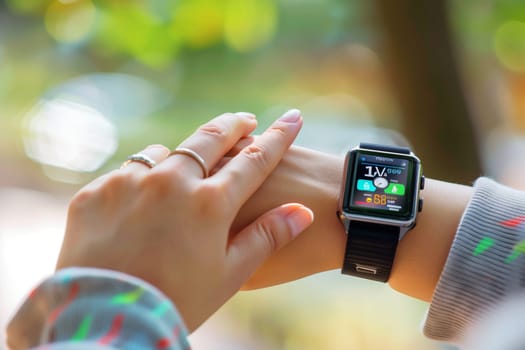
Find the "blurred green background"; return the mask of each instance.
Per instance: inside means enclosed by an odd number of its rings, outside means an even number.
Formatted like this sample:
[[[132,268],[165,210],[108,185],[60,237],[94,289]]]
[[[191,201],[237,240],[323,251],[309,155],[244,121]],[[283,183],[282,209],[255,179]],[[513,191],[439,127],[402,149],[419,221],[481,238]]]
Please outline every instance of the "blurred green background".
[[[359,141],[410,144],[424,161],[426,176],[469,184],[479,175],[489,175],[514,187],[525,187],[524,167],[525,136],[525,2],[516,0],[443,1],[333,0],[133,0],[0,0],[0,223],[0,320],[3,324],[25,292],[35,281],[51,272],[62,234],[68,200],[84,183],[109,170],[118,167],[125,157],[151,143],[162,143],[173,148],[202,122],[223,112],[249,111],[257,114],[261,130],[290,107],[302,109],[306,126],[296,143],[339,155]],[[397,294],[385,286],[342,277],[335,271],[277,287],[239,294],[192,337],[196,349],[438,349],[439,345],[422,338],[419,327],[427,305]]]

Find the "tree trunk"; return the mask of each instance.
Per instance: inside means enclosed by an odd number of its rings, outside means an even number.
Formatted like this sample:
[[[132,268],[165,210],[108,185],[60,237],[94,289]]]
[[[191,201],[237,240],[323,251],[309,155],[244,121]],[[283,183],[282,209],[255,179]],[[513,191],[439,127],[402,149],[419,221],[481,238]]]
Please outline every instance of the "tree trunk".
[[[383,44],[387,69],[394,92],[400,104],[402,112],[402,130],[423,162],[425,174],[430,177],[456,182],[469,184],[477,177],[481,175],[481,170],[474,125],[467,104],[461,81],[451,33],[447,2],[442,0],[421,1],[417,0],[376,0],[377,17],[382,30]]]

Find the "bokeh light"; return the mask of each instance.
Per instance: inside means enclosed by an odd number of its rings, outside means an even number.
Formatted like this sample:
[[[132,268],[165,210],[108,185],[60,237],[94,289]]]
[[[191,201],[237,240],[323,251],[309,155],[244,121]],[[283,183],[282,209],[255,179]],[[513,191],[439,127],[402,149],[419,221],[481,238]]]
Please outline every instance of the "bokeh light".
[[[120,3],[110,3],[105,7],[99,9],[96,43],[96,49],[110,57],[124,53],[151,67],[160,68],[168,66],[177,54],[180,43],[171,36],[169,29],[170,22],[157,13],[149,11],[146,5],[135,2],[131,2],[122,7]]]
[[[63,43],[73,43],[78,42],[86,38],[93,31],[96,19],[96,8],[91,0],[55,0],[48,6],[45,16],[45,23],[48,33],[56,40]]]
[[[229,0],[226,7],[225,28],[225,39],[228,45],[237,51],[244,52],[250,51],[259,47],[267,43],[275,34],[277,22],[277,10],[275,0]]]
[[[23,123],[25,152],[29,157],[43,166],[44,173],[52,179],[64,182],[81,183],[87,178],[81,174],[95,172],[105,164],[115,153],[118,147],[120,134],[132,132],[141,119],[162,108],[168,103],[165,93],[152,83],[138,77],[127,74],[114,74],[92,74],[78,77],[50,89],[28,113]]]
[[[26,153],[30,158],[42,164],[79,172],[92,172],[98,169],[116,151],[118,144],[117,131],[113,124],[98,111],[90,107],[65,99],[42,100],[28,115],[27,128],[24,142]]]
[[[494,38],[495,51],[498,58],[505,67],[513,71],[521,72],[525,72],[525,22],[512,20],[504,23],[499,27],[495,33]]]
[[[173,20],[170,29],[171,34],[175,40],[179,40],[192,48],[203,48],[217,43],[222,39],[224,22],[224,10],[223,5],[220,1],[214,0],[188,0],[182,1],[174,7]]]

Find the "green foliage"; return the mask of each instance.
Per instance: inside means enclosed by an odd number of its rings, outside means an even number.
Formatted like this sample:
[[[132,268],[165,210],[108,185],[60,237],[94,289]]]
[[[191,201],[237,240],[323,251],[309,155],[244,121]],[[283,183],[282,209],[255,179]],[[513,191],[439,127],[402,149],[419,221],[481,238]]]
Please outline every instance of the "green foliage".
[[[341,40],[352,29],[362,37],[365,31],[359,20],[364,7],[360,1],[331,0],[327,1],[307,0],[297,2],[280,0],[181,0],[177,1],[159,0],[144,1],[138,0],[127,1],[109,0],[46,0],[42,1],[24,0],[7,0],[8,8],[18,15],[31,16],[37,20],[41,18],[47,32],[58,44],[82,47],[103,58],[131,57],[150,67],[161,69],[172,63],[184,51],[201,50],[217,46],[223,46],[235,52],[244,53],[254,52],[275,40],[277,33],[284,39],[292,35],[295,40]]]

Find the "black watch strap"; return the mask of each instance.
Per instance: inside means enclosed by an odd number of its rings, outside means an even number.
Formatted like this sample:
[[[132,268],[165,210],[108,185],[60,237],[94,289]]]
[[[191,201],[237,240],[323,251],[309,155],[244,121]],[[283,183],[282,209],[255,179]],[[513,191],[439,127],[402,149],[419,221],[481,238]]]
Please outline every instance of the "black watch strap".
[[[406,154],[410,154],[411,152],[410,148],[396,146],[382,145],[375,144],[369,143],[360,143],[360,148],[375,150],[388,152]]]
[[[389,278],[399,239],[400,227],[366,222],[352,221],[351,220],[347,234],[347,242],[342,270],[342,273],[368,279],[382,282],[386,282]]]

